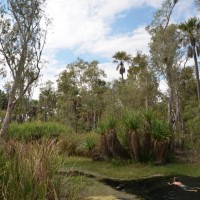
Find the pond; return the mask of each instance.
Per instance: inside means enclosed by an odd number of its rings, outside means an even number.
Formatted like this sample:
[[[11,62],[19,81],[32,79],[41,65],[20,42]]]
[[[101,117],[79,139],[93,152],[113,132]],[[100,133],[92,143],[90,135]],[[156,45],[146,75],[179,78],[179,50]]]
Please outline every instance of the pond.
[[[197,192],[186,191],[176,186],[166,184],[175,176],[160,177],[162,176],[157,176],[155,177],[137,180],[123,181],[107,179],[103,179],[102,182],[112,187],[117,190],[126,192],[130,194],[134,194],[142,198],[140,199],[153,200],[200,200],[200,190],[197,190]],[[193,187],[200,187],[200,177],[194,178],[196,177],[182,176],[178,176],[179,180],[179,181],[188,186]]]

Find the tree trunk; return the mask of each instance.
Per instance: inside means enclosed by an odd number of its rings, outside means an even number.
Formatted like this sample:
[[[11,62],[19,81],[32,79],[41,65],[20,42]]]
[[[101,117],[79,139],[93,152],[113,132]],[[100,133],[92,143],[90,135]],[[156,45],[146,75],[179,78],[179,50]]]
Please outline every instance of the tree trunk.
[[[168,122],[172,130],[174,129],[173,125],[174,125],[175,120],[173,108],[174,98],[174,92],[173,87],[172,76],[170,71],[168,71],[167,76],[168,85],[169,89],[169,93],[168,108]]]
[[[122,78],[122,82],[124,80],[123,73],[121,74]]]
[[[154,140],[153,143],[153,152],[156,164],[162,164],[166,162],[168,154],[168,141],[166,140],[161,141],[159,140]]]
[[[197,86],[197,92],[198,100],[200,103],[200,88],[199,75],[199,71],[198,66],[197,57],[195,49],[195,45],[192,46],[193,50],[194,57],[195,67],[196,78]]]
[[[144,137],[142,143],[142,149],[141,147],[142,151],[142,158],[143,160],[146,159],[145,161],[148,161],[151,151],[151,136],[147,131],[144,135]]]
[[[104,159],[110,157],[109,148],[108,150],[106,135],[104,134],[102,134],[100,138],[100,152],[101,154]]]
[[[185,132],[184,128],[184,124],[182,114],[182,109],[179,96],[178,93],[178,91],[176,87],[175,95],[176,111],[177,127],[177,129],[183,136],[184,130]]]
[[[168,110],[168,121],[170,125],[172,131],[179,131],[183,132],[184,126],[183,124],[181,108],[179,95],[177,86],[178,82],[178,77],[176,74],[176,68],[172,69],[172,66],[168,66],[167,69],[168,67],[167,73],[166,73],[169,90]]]
[[[0,137],[4,139],[5,140],[7,139],[8,129],[9,125],[11,121],[11,116],[13,111],[15,99],[16,86],[16,82],[14,82],[12,89],[9,96],[7,109],[6,112],[5,118],[4,118],[2,126],[0,132]]]
[[[96,112],[94,108],[93,115],[93,120],[92,129],[94,130],[96,127]]]
[[[137,131],[129,131],[129,133],[128,134],[131,151],[133,154],[134,158],[136,162],[139,161],[140,161],[140,152],[141,154],[140,150],[141,150],[139,139],[139,136]]]

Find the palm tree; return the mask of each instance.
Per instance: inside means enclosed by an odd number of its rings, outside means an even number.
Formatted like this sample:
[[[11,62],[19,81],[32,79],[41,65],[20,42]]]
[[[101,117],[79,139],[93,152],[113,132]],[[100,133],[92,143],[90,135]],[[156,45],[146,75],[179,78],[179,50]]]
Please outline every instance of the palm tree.
[[[125,62],[129,62],[131,58],[130,54],[129,56],[125,51],[120,51],[116,52],[113,56],[113,60],[114,58],[113,62],[118,63],[116,70],[120,69],[119,70],[120,75],[121,73],[122,79],[122,80],[124,79],[123,74],[125,73],[125,69],[124,64]]]
[[[125,111],[124,116],[124,124],[128,134],[127,136],[128,136],[129,149],[131,154],[134,158],[136,162],[141,160],[141,148],[140,139],[139,130],[141,122],[139,113],[137,113],[130,111]]]
[[[184,34],[186,37],[186,41],[185,39],[187,46],[188,44],[188,57],[192,58],[193,56],[195,64],[196,79],[197,85],[197,89],[198,101],[200,101],[200,89],[199,74],[199,70],[198,66],[197,57],[198,56],[200,55],[200,44],[198,40],[198,36],[200,31],[200,22],[198,18],[194,17],[189,19],[185,23],[181,23],[178,27]]]

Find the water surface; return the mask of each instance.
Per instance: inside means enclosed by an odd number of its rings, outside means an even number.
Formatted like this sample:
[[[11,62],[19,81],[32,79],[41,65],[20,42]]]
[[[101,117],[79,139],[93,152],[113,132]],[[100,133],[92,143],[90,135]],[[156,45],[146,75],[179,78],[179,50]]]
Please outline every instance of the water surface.
[[[107,179],[103,179],[102,182],[120,191],[124,191],[130,194],[134,194],[143,199],[150,200],[200,200],[200,190],[196,191],[198,192],[185,191],[179,187],[171,185],[168,185],[167,182],[175,176],[171,176],[163,177],[160,176],[156,177],[137,180],[123,181]],[[200,177],[178,176],[179,179],[182,183],[191,187],[200,187]]]

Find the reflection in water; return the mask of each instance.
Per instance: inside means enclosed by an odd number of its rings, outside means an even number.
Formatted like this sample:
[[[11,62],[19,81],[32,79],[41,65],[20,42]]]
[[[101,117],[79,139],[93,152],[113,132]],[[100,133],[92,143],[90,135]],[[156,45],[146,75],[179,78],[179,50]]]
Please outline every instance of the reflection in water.
[[[185,191],[179,187],[172,185],[168,185],[169,180],[173,178],[173,176],[163,177],[158,176],[160,177],[156,177],[145,179],[126,181],[119,181],[115,180],[105,179],[102,181],[106,184],[109,185],[117,190],[124,191],[131,194],[135,194],[143,199],[152,200],[200,200],[200,191],[197,192]],[[179,176],[179,180],[189,186],[194,187],[200,186],[200,178],[191,177],[183,176]]]

